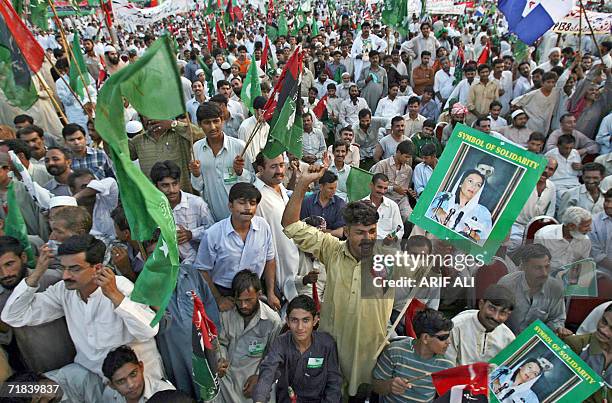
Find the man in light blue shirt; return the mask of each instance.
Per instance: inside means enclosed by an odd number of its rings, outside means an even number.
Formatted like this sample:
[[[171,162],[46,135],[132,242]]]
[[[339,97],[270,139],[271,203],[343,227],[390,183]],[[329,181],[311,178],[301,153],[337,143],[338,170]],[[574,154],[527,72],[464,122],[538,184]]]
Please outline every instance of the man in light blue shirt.
[[[419,163],[414,169],[413,180],[414,189],[417,195],[421,194],[425,188],[437,164],[438,160],[436,154],[436,146],[431,143],[427,143],[421,149],[421,155],[423,162]]]
[[[199,270],[204,278],[208,283],[221,311],[226,311],[232,308],[232,281],[235,275],[242,270],[247,269],[264,278],[266,287],[269,305],[275,309],[280,309],[280,302],[274,293],[276,264],[271,228],[264,218],[255,215],[257,207],[262,197],[260,192],[254,185],[247,183],[236,183],[229,192],[229,207],[231,215],[210,227],[202,237],[194,267]]]
[[[227,200],[230,189],[233,185],[239,182],[251,182],[252,174],[247,167],[252,166],[248,158],[244,158],[240,155],[245,147],[245,143],[241,140],[225,135],[222,129],[224,122],[222,112],[218,106],[207,101],[198,108],[197,116],[199,125],[205,133],[205,137],[194,144],[193,148],[195,160],[190,163],[189,168],[191,172],[191,183],[194,189],[200,192],[207,203],[216,222],[228,217],[230,213]]]
[[[197,110],[200,105],[205,102],[206,98],[204,91],[204,85],[198,79],[192,83],[191,88],[194,94],[194,97],[186,101],[186,109],[188,113],[190,119],[192,123],[197,124]]]
[[[609,189],[604,195],[604,211],[593,215],[592,229],[588,236],[591,241],[591,249],[590,256],[596,261],[598,270],[612,276],[612,189]]]
[[[612,113],[609,113],[602,121],[600,125],[598,133],[596,137],[596,141],[600,146],[600,154],[603,155],[612,152],[611,140],[612,130]]]

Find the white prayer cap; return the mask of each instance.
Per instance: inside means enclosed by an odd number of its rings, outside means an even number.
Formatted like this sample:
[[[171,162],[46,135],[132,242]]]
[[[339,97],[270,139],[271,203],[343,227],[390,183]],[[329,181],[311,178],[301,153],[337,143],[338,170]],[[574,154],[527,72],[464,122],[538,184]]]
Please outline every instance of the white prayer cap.
[[[50,199],[49,204],[49,209],[51,209],[55,207],[66,206],[78,206],[77,201],[74,197],[70,196],[55,196]]]
[[[519,109],[515,111],[511,114],[511,116],[513,120],[518,116],[522,114],[528,115],[523,110]]]
[[[200,74],[204,74],[204,70],[202,69],[197,69],[195,72],[196,77],[200,75]]]
[[[187,62],[183,60],[179,59],[177,61],[177,65],[180,67],[185,67],[187,64]]]
[[[553,52],[557,52],[561,53],[561,48],[559,47],[555,47],[551,48],[548,54],[549,57]]]
[[[114,46],[110,45],[106,45],[104,48],[104,52],[107,53],[112,52],[116,52],[116,50]]]
[[[350,77],[350,73],[346,72],[345,72],[344,73],[343,72],[341,76],[343,77],[346,76]]]
[[[140,132],[143,130],[143,126],[141,122],[137,121],[128,121],[126,125],[126,132],[129,134],[135,134]]]
[[[229,70],[231,69],[231,65],[227,62],[223,62],[220,67],[223,70]]]

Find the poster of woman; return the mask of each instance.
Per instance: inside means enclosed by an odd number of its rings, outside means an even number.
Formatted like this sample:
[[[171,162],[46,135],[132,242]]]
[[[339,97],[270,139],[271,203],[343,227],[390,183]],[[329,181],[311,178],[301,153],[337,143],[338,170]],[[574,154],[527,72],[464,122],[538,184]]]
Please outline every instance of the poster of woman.
[[[481,256],[486,264],[490,261],[500,245],[505,239],[512,225],[535,186],[538,179],[546,165],[545,159],[512,144],[507,143],[472,128],[458,124],[455,129],[425,189],[420,197],[409,220],[425,231],[452,244],[467,253]]]

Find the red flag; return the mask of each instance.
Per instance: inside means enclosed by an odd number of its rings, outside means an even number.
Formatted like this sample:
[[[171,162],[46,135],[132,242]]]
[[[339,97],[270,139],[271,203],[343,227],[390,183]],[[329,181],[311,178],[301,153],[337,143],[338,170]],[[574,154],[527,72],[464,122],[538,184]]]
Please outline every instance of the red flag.
[[[448,392],[451,388],[463,386],[463,389],[468,390],[473,395],[478,395],[482,394],[488,396],[488,373],[489,363],[479,363],[456,367],[441,371],[431,374],[432,380],[437,393],[441,396]]]
[[[477,61],[477,65],[487,64],[488,62],[489,57],[490,53],[490,41],[487,41],[487,42],[480,55]]]
[[[239,21],[243,21],[244,17],[244,15],[240,7],[239,6],[235,6],[233,7],[233,11],[235,18]]]
[[[202,338],[202,342],[206,349],[213,349],[212,341],[217,337],[218,333],[216,326],[212,320],[207,315],[202,302],[195,293],[196,292],[191,291],[194,305],[192,320],[194,326],[201,332]]]
[[[419,300],[415,298],[411,302],[406,311],[404,316],[405,324],[405,335],[416,339],[416,335],[413,326],[413,320],[416,313],[425,309],[427,306]]]
[[[15,11],[9,0],[0,0],[0,12],[17,45],[21,51],[26,62],[34,74],[40,70],[44,59],[44,51],[40,45]]]
[[[112,26],[112,17],[113,13],[112,8],[112,0],[104,0],[102,1],[101,2],[101,8],[104,14],[105,20],[108,28]]]
[[[273,89],[264,107],[264,111],[263,116],[266,121],[270,121],[274,115],[277,104],[283,105],[286,100],[289,93],[290,89],[294,87],[293,81],[297,81],[302,72],[303,58],[303,51],[299,45],[289,58],[282,71],[279,79],[276,85]],[[289,78],[290,83],[285,86],[286,78]]]
[[[190,26],[188,33],[190,40],[190,41],[192,45],[196,43],[195,42],[194,40],[192,28]]]
[[[319,312],[320,312],[320,300],[318,294],[318,290],[315,281],[315,283],[312,284],[312,293],[314,302],[316,307],[316,311]]]
[[[316,118],[321,119],[326,109],[327,102],[328,98],[327,94],[321,98],[313,110],[313,113],[318,117]]]
[[[266,35],[264,47],[261,58],[260,65],[261,69],[265,72],[266,72],[270,46],[269,41],[267,35]]]
[[[226,8],[226,12],[228,15],[231,21],[234,22],[235,18],[234,9],[232,2],[232,0],[228,0],[228,2]]]
[[[209,53],[212,53],[212,41],[211,32],[209,26],[208,21],[205,20],[205,26],[207,37],[207,48]]]
[[[227,44],[223,33],[218,21],[216,21],[215,24],[215,29],[217,37],[217,40],[219,44],[220,48],[225,49],[227,48]]]

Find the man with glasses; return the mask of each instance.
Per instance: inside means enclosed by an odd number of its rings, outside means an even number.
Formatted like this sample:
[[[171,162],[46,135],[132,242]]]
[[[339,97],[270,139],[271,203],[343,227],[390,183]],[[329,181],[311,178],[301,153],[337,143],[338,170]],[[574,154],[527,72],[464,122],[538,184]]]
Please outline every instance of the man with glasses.
[[[420,378],[424,372],[432,373],[453,367],[454,363],[443,356],[450,345],[450,338],[453,322],[445,317],[438,311],[429,308],[416,314],[413,323],[416,339],[408,338],[393,342],[382,352],[373,371],[373,390],[380,395],[382,403],[401,401],[430,401],[436,396],[431,377]]]

